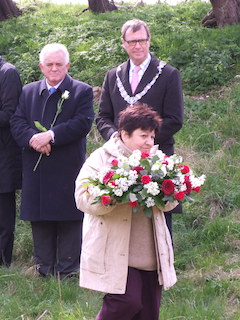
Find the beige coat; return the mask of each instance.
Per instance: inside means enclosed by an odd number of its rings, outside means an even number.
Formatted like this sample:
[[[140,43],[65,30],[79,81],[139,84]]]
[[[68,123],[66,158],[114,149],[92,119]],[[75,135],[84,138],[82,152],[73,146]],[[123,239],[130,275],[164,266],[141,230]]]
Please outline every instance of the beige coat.
[[[82,186],[87,178],[95,175],[96,170],[108,165],[110,166],[111,161],[117,157],[119,153],[113,137],[101,147],[92,153],[83,166],[76,180],[75,198],[78,209],[83,210],[85,214],[83,225],[83,238],[80,268],[80,286],[90,289],[108,293],[121,294],[125,294],[128,270],[129,241],[130,237],[132,209],[128,204],[119,204],[107,207],[99,203],[92,205],[93,199],[87,194]],[[155,240],[156,253],[158,265],[159,283],[167,290],[177,282],[174,266],[174,259],[171,238],[165,220],[163,212],[159,208],[153,207],[153,221]],[[170,211],[178,202],[169,204],[165,211]]]

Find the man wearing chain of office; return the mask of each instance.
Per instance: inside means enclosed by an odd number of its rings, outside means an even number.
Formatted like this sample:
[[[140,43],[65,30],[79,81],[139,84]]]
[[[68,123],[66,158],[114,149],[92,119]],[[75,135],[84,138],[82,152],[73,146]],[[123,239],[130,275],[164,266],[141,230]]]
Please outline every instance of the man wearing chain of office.
[[[131,105],[138,101],[145,103],[157,111],[163,120],[161,128],[155,138],[155,142],[163,152],[169,156],[174,153],[174,140],[173,135],[180,130],[183,124],[183,115],[184,111],[183,102],[183,95],[179,71],[165,62],[158,59],[149,52],[151,38],[149,28],[144,21],[134,19],[128,21],[122,26],[121,35],[122,45],[129,57],[128,61],[107,72],[104,81],[99,106],[99,111],[96,119],[97,127],[103,138],[107,141],[117,129],[119,114],[127,105]],[[172,220],[171,213],[166,213],[165,215],[168,227],[171,233],[172,227]],[[177,206],[172,212],[178,213],[181,212],[181,207]]]

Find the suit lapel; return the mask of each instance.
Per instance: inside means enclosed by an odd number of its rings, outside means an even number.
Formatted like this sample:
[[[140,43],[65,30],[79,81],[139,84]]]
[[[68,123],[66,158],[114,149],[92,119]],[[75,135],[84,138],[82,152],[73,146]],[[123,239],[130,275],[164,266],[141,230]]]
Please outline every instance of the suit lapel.
[[[153,77],[157,74],[158,70],[157,67],[159,66],[159,62],[156,58],[152,56],[148,67],[144,73],[137,87],[135,94],[140,92],[144,89],[146,85],[152,81]]]
[[[124,87],[127,93],[131,96],[132,96],[131,85],[130,87],[129,79],[129,75],[130,61],[128,60],[129,61],[125,62],[121,65],[121,69],[118,73],[120,80],[121,80]]]
[[[128,104],[132,104],[141,99],[151,88],[155,83],[162,72],[162,68],[167,64],[163,61],[159,62],[156,58],[152,56],[150,63],[141,80],[137,87],[136,91],[133,96],[129,81],[129,69],[130,63],[129,61],[124,63],[118,67],[116,75],[117,79],[117,84],[119,92],[122,97]]]
[[[65,78],[60,85],[57,90],[53,95],[49,95],[45,79],[41,81],[40,88],[40,95],[41,95],[43,99],[43,103],[41,119],[43,123],[45,123],[47,127],[49,127],[56,113],[57,107],[58,102],[61,97],[62,93],[70,87],[71,79],[71,77],[67,74]]]

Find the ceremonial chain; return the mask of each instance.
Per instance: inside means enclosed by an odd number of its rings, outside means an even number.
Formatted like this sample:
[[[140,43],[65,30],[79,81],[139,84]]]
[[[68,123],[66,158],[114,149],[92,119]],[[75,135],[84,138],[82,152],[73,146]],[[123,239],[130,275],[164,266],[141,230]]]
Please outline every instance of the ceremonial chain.
[[[150,89],[155,83],[159,76],[162,72],[163,67],[166,65],[166,62],[162,61],[159,62],[158,70],[157,74],[154,77],[145,87],[142,91],[134,96],[129,96],[125,89],[121,80],[118,74],[121,69],[121,65],[118,66],[116,71],[117,83],[118,88],[120,93],[122,97],[127,103],[131,105],[133,104],[142,98]]]

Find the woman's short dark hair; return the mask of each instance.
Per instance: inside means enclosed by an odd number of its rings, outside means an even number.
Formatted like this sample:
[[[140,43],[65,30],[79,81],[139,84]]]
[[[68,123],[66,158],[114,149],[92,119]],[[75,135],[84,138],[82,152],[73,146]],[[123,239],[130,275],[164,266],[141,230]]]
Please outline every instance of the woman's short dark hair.
[[[120,112],[119,116],[118,127],[118,131],[119,133],[123,130],[127,132],[129,136],[137,129],[147,130],[152,131],[158,132],[160,128],[162,120],[157,112],[152,109],[146,104],[143,104],[138,102],[136,103],[127,107],[127,108]]]

